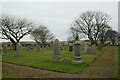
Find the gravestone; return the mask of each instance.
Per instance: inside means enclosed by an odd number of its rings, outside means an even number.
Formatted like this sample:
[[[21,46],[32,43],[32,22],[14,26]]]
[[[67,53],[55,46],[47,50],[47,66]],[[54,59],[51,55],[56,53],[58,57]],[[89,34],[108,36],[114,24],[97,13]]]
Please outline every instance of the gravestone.
[[[13,44],[10,44],[10,50],[13,50],[14,49]]]
[[[64,60],[64,62],[69,62],[68,58],[66,57]]]
[[[89,48],[88,46],[87,53],[88,54],[92,53],[91,52],[90,46]]]
[[[64,45],[60,44],[60,50],[63,50],[63,46]]]
[[[93,44],[92,47],[92,54],[96,54],[96,44]]]
[[[68,44],[64,43],[64,49],[67,50],[67,45]]]
[[[53,43],[51,41],[50,45],[50,49],[54,48],[53,47]]]
[[[0,54],[2,54],[2,44],[0,42]]]
[[[2,54],[2,50],[0,48],[0,54]]]
[[[52,61],[61,61],[62,59],[61,60],[60,48],[60,44],[58,39],[56,39],[53,44],[53,50],[54,48],[53,54]]]
[[[31,48],[29,44],[27,47],[27,51],[30,51]]]
[[[85,44],[84,49],[84,53],[86,53],[87,55],[89,45],[87,44]]]
[[[82,50],[84,50],[85,44],[85,42],[82,42]]]
[[[40,45],[38,43],[36,46],[37,52],[40,52]]]
[[[71,44],[69,47],[69,52],[72,53],[73,53],[73,46]]]
[[[74,54],[74,61],[73,59],[72,64],[82,64],[83,62],[82,58],[81,60],[80,51],[80,42],[78,41],[76,41],[74,45],[74,49],[75,53],[74,52],[75,56]]]
[[[102,44],[100,42],[97,46],[97,49],[100,50],[102,49]]]
[[[7,55],[7,44],[3,44],[3,55]]]
[[[22,48],[19,42],[18,44],[17,42],[16,47],[16,56],[21,56],[21,50]]]
[[[49,45],[46,45],[46,49],[49,49]]]

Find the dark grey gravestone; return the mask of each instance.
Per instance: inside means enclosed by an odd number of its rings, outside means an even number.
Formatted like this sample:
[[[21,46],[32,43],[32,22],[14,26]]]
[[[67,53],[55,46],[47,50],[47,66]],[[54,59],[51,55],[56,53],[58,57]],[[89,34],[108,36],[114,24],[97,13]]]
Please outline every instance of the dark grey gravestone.
[[[2,54],[2,50],[0,48],[0,54]]]
[[[87,53],[88,54],[92,53],[91,52],[91,50],[88,46]]]
[[[40,45],[38,43],[36,46],[37,52],[40,52]]]
[[[85,54],[89,54],[90,53],[90,49],[88,44],[86,44],[84,48],[84,52]]]
[[[88,46],[89,45],[85,44],[84,49],[84,53],[87,53]]]
[[[82,50],[84,50],[85,44],[85,42],[82,42]]]
[[[73,46],[71,44],[69,47],[69,52],[72,53],[73,53]]]
[[[54,48],[53,54],[52,61],[61,61],[62,59],[61,60],[60,48],[60,44],[58,39],[56,39],[53,44],[53,50]]]
[[[66,57],[64,60],[64,62],[69,62],[68,58]]]
[[[10,50],[13,50],[14,49],[13,44],[10,44]]]
[[[64,43],[64,49],[67,50],[67,45],[68,44]]]
[[[78,41],[76,41],[74,45],[74,49],[75,53],[74,52],[75,56],[74,54],[74,61],[73,59],[72,64],[82,64],[83,62],[82,58],[81,60],[80,51],[80,42]]]
[[[92,54],[96,54],[96,44],[93,44],[92,47]]]
[[[7,44],[3,44],[3,55],[7,55]]]
[[[30,49],[30,45],[27,46],[27,51],[30,51],[31,47]]]
[[[2,54],[2,44],[0,44],[0,54]]]
[[[21,47],[20,43],[17,43],[16,46],[16,56],[21,56]]]

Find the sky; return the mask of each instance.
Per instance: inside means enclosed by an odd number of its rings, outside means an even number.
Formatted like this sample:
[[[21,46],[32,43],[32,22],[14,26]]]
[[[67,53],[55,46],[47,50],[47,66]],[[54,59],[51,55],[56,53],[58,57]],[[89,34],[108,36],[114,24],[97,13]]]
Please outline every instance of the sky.
[[[116,2],[17,2],[13,1],[15,2],[1,2],[0,5],[0,12],[3,12],[1,14],[6,14],[12,16],[16,18],[25,18],[29,21],[31,21],[36,25],[35,27],[40,25],[41,24],[45,25],[55,36],[55,37],[61,41],[67,40],[68,34],[68,30],[70,26],[77,17],[84,12],[87,11],[91,10],[92,11],[101,11],[110,15],[112,18],[109,24],[114,30],[118,30],[118,3]],[[27,36],[26,36],[20,41],[32,41],[34,40],[30,39],[29,35]],[[6,41],[4,40],[0,40],[1,41]],[[86,38],[85,38],[83,39],[88,39]]]

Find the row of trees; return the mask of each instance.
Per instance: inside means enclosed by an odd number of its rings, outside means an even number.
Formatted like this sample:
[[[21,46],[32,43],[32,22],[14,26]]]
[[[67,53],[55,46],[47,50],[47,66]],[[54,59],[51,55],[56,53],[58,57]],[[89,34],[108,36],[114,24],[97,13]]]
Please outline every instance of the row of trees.
[[[5,16],[5,15],[1,17],[0,22],[0,35],[1,33],[0,38],[3,39],[10,40],[13,44],[15,47],[16,50],[16,44],[20,42],[21,39],[25,36],[29,34],[31,34],[31,38],[37,42],[37,44],[42,44],[43,46],[45,45],[47,41],[52,41],[54,39],[54,35],[47,29],[48,28],[42,25],[38,26],[39,27],[34,26],[34,25],[33,23],[28,21],[25,19],[14,18],[9,16]]]
[[[68,40],[73,41],[75,40],[75,35],[77,34],[79,35],[79,39],[83,38],[87,36],[89,40],[93,43],[97,43],[98,39],[102,44],[104,44],[106,40],[111,40],[113,45],[114,45],[114,44],[118,37],[118,32],[117,32],[113,30],[112,29],[109,25],[109,23],[111,19],[110,15],[107,14],[102,12],[88,11],[83,13],[78,17],[78,18],[74,20],[73,24],[71,24],[71,26],[69,30],[69,34],[70,34],[68,38]]]

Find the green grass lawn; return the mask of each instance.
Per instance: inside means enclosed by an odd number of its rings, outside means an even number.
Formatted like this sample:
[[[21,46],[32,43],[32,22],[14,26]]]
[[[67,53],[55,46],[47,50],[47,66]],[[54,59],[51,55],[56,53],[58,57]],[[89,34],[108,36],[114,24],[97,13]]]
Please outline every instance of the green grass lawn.
[[[114,77],[117,78],[118,78],[118,46],[114,46]]]
[[[63,72],[70,73],[75,73],[79,72],[86,67],[89,63],[93,61],[94,59],[95,58],[105,50],[106,50],[107,47],[105,47],[101,50],[103,51],[97,51],[97,54],[84,54],[82,50],[81,53],[82,60],[85,62],[82,64],[72,64],[71,61],[73,60],[74,54],[75,53],[69,53],[68,50],[61,50],[61,55],[63,60],[66,56],[69,60],[69,62],[67,63],[63,62],[65,61],[59,62],[57,62],[51,61],[53,54],[53,50],[51,49],[41,49],[40,52],[37,52],[36,49],[30,50],[31,51],[26,51],[26,50],[24,47],[21,52],[22,54],[22,56],[15,56],[16,52],[14,51],[9,51],[8,49],[8,55],[6,56],[3,55],[2,59],[4,62],[8,62],[17,64],[22,65],[36,67],[38,68],[50,70]]]

